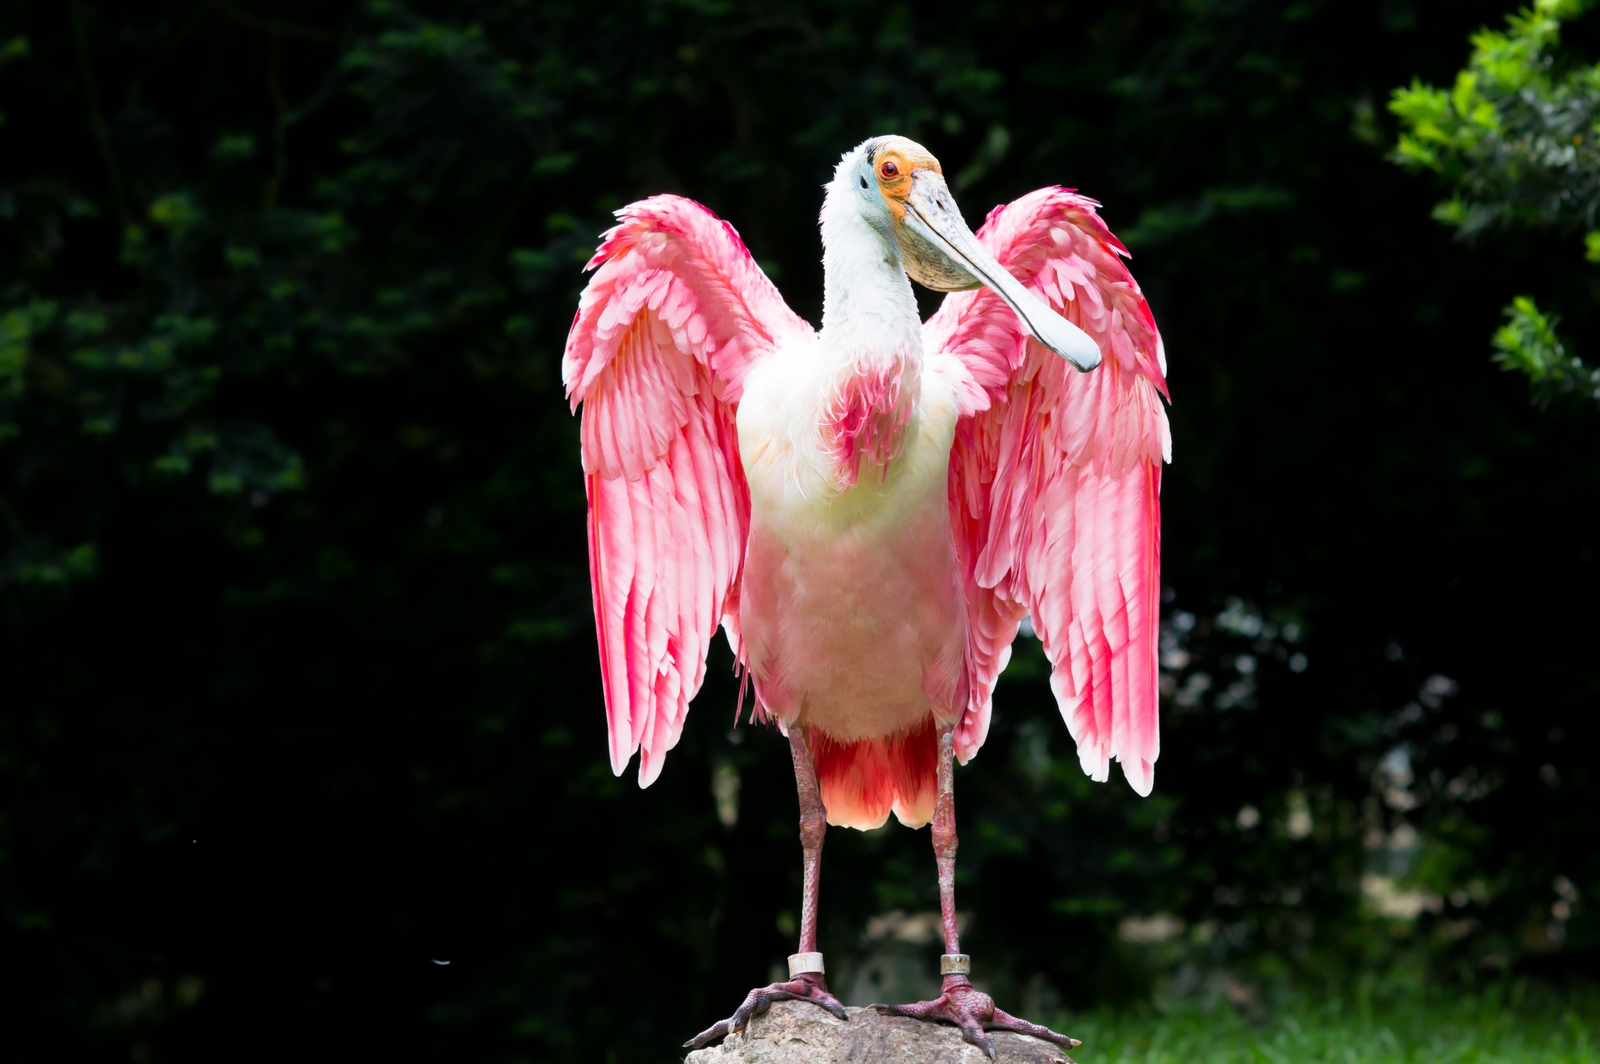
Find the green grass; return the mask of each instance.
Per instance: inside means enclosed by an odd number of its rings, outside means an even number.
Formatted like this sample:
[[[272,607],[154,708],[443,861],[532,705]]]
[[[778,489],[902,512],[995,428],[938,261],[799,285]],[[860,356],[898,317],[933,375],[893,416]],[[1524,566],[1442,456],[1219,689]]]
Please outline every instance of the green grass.
[[[1147,1014],[1081,1013],[1057,1028],[1085,1041],[1072,1055],[1081,1064],[1403,1064],[1600,1064],[1595,1035],[1600,1034],[1600,996],[1590,992],[1563,995],[1526,993],[1520,986],[1453,995],[1437,991],[1395,991],[1364,986],[1346,997],[1331,996],[1320,1001],[1302,997],[1262,1010],[1254,1023],[1225,1002],[1219,1007]]]

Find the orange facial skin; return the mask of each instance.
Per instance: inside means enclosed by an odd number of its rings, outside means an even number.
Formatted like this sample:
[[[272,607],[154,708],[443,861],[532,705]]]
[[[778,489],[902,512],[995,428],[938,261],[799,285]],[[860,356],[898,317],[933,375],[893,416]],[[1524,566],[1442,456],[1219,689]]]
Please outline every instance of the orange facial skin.
[[[907,200],[912,187],[912,173],[919,169],[930,169],[942,176],[942,167],[936,158],[913,142],[898,137],[886,138],[873,153],[872,158],[880,192],[897,222],[903,222]]]

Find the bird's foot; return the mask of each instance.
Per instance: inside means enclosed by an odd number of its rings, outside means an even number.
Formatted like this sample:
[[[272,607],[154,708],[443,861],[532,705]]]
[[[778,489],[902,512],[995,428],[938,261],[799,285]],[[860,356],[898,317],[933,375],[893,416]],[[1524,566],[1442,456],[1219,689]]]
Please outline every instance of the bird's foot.
[[[752,990],[733,1014],[684,1043],[684,1047],[697,1049],[714,1040],[744,1029],[751,1017],[765,1012],[774,1001],[807,1000],[816,1004],[842,1020],[849,1019],[843,1004],[828,991],[822,973],[803,973],[786,982],[776,983]]]
[[[993,1061],[997,1055],[985,1031],[1009,1031],[1039,1038],[1068,1049],[1081,1045],[1080,1041],[1057,1033],[1047,1028],[1010,1015],[997,1008],[989,995],[975,989],[965,975],[946,975],[941,996],[934,1000],[907,1005],[876,1005],[870,1006],[881,1014],[953,1024],[961,1029],[964,1040],[978,1047]]]

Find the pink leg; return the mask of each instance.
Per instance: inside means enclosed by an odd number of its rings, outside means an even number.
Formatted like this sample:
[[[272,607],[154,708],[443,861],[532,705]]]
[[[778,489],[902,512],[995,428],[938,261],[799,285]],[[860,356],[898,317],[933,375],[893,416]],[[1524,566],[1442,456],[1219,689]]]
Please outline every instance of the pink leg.
[[[930,828],[935,855],[942,919],[947,954],[961,954],[954,899],[954,879],[955,861],[959,843],[956,826],[953,793],[953,727],[940,730],[937,772],[937,795],[934,819]]]
[[[942,993],[938,999],[902,1006],[872,1005],[880,1013],[954,1024],[962,1030],[963,1038],[983,1050],[993,1060],[996,1055],[992,1042],[985,1036],[985,1031],[1005,1030],[1036,1037],[1070,1049],[1082,1043],[1049,1029],[1012,1016],[994,1006],[991,996],[974,989],[967,974],[948,974],[943,977]],[[961,955],[954,898],[954,866],[958,846],[953,799],[953,728],[945,727],[939,733],[936,806],[932,829],[947,955]]]
[[[792,761],[796,777],[799,805],[799,825],[803,856],[803,887],[799,947],[797,953],[817,952],[817,928],[820,887],[820,860],[827,824],[813,757],[809,748],[803,729],[798,726],[791,730],[790,741]]]
[[[817,924],[820,881],[820,857],[827,824],[813,759],[802,728],[796,727],[790,731],[791,753],[796,776],[800,813],[800,836],[803,853],[803,885],[799,953],[817,953]],[[698,1048],[716,1039],[744,1029],[751,1016],[764,1012],[776,1000],[810,1000],[841,1019],[848,1019],[844,1006],[827,990],[823,973],[803,973],[787,981],[752,990],[731,1017],[721,1021],[684,1043],[685,1048]]]

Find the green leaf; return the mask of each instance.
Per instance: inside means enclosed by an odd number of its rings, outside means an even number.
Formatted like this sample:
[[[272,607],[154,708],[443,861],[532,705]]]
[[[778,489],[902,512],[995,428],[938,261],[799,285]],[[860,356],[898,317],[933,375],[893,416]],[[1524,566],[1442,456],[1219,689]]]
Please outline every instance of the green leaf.
[[[163,196],[153,201],[148,210],[148,215],[153,222],[180,235],[187,232],[201,221],[201,212],[193,197],[186,191]]]
[[[1562,22],[1591,7],[1594,0],[1541,0],[1507,18],[1506,30],[1481,30],[1471,37],[1472,53],[1448,91],[1414,80],[1409,87],[1394,90],[1388,107],[1402,122],[1391,160],[1407,168],[1435,171],[1450,188],[1452,206],[1434,215],[1468,237],[1492,225],[1525,224],[1571,227],[1589,224],[1600,211],[1600,152],[1596,148],[1594,131],[1600,116],[1600,67],[1560,63],[1555,53]]]
[[[1535,402],[1544,407],[1556,396],[1576,394],[1600,401],[1600,370],[1589,366],[1568,351],[1555,330],[1559,320],[1542,313],[1531,297],[1519,296],[1503,311],[1509,321],[1494,333],[1492,344],[1496,350],[1494,361],[1508,371],[1522,372],[1529,379]]]

